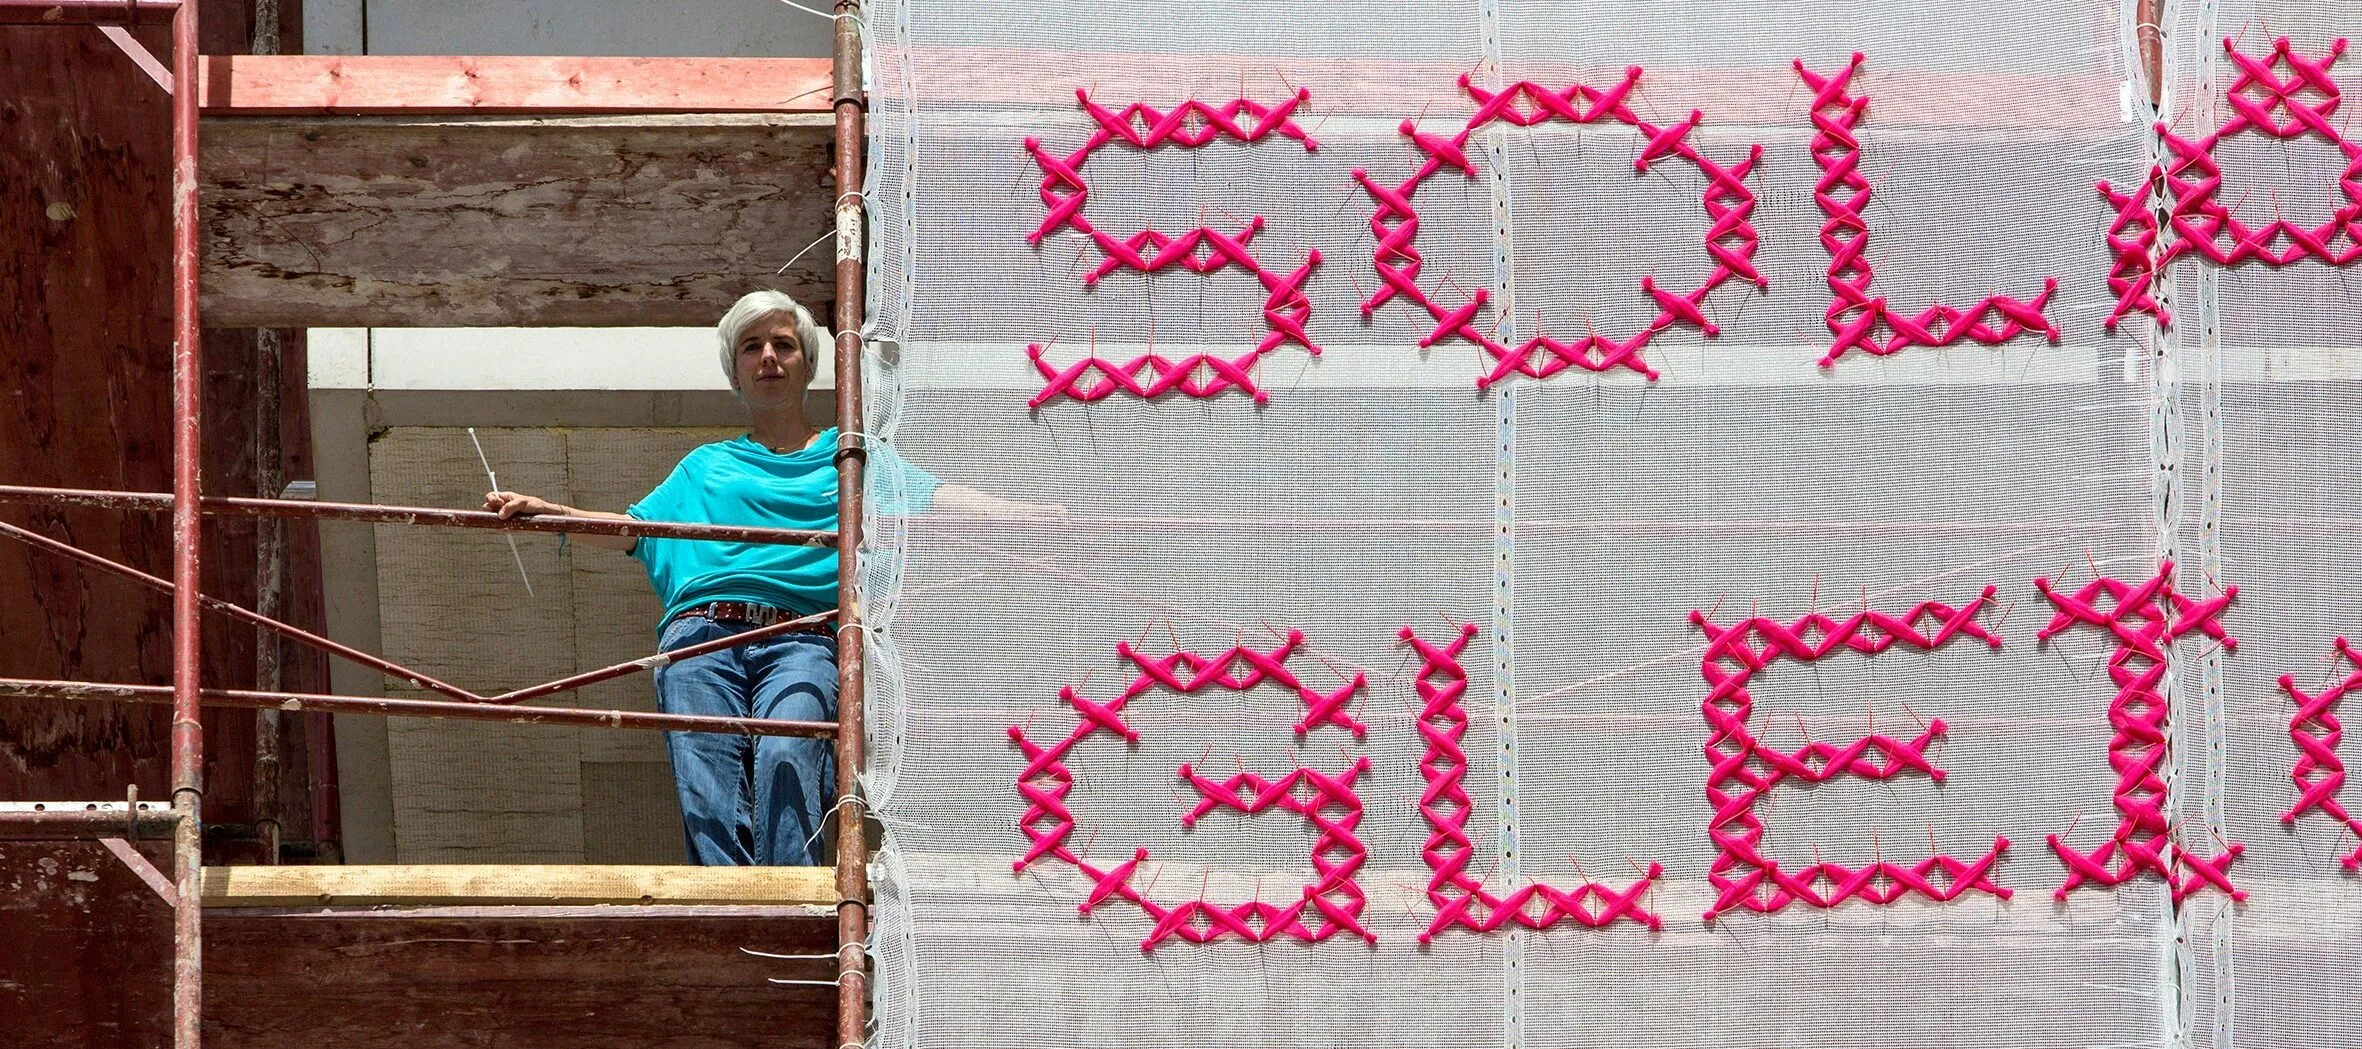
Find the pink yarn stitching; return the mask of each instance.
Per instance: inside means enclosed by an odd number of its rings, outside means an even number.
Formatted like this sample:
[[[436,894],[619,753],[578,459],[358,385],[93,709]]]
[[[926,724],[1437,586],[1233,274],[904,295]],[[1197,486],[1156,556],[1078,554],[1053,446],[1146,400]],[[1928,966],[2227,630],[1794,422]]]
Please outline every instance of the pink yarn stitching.
[[[1136,102],[1114,111],[1093,102],[1086,90],[1077,90],[1078,101],[1100,126],[1081,148],[1062,158],[1044,150],[1038,138],[1027,137],[1023,144],[1044,174],[1038,193],[1048,213],[1026,242],[1036,245],[1063,226],[1087,235],[1103,256],[1102,262],[1082,278],[1086,288],[1120,268],[1148,274],[1176,266],[1206,276],[1231,265],[1253,274],[1268,292],[1262,311],[1268,334],[1242,364],[1202,354],[1174,361],[1151,353],[1120,366],[1094,356],[1062,370],[1043,361],[1043,345],[1029,346],[1029,355],[1048,383],[1028,404],[1034,408],[1062,394],[1090,402],[1120,390],[1147,398],[1173,391],[1205,398],[1236,387],[1264,401],[1266,396],[1252,381],[1249,369],[1257,357],[1291,341],[1317,356],[1321,352],[1303,329],[1312,309],[1303,287],[1322,255],[1311,249],[1304,263],[1286,274],[1268,269],[1252,253],[1248,244],[1265,223],[1259,215],[1234,236],[1202,225],[1175,235],[1148,228],[1122,240],[1096,227],[1083,213],[1090,189],[1080,170],[1094,151],[1120,141],[1144,152],[1162,147],[1198,148],[1225,137],[1250,144],[1274,135],[1295,139],[1310,153],[1318,146],[1291,118],[1310,93],[1303,90],[1271,107],[1242,98],[1215,107],[1191,99],[1167,112]],[[1096,369],[1102,380],[1089,386],[1076,385],[1085,373]],[[1211,369],[1214,378],[1202,381],[1191,378],[1201,364]]]
[[[1533,930],[1545,930],[1563,921],[1589,928],[1603,928],[1623,919],[1661,930],[1661,919],[1641,904],[1642,895],[1662,873],[1662,865],[1651,863],[1645,876],[1620,891],[1589,881],[1571,892],[1531,882],[1502,899],[1487,892],[1482,882],[1467,872],[1475,848],[1466,830],[1473,804],[1463,785],[1470,762],[1460,743],[1470,723],[1463,704],[1468,680],[1459,656],[1477,632],[1475,625],[1463,625],[1457,639],[1440,647],[1417,636],[1407,625],[1399,635],[1423,660],[1414,686],[1423,704],[1418,726],[1427,746],[1419,768],[1426,783],[1419,808],[1431,831],[1421,855],[1432,873],[1426,894],[1438,912],[1418,940],[1424,944],[1453,927],[1491,933],[1511,921]],[[1534,899],[1543,901],[1539,914],[1530,908]]]
[[[2120,300],[2107,322],[2110,330],[2129,312],[2146,312],[2168,325],[2171,316],[2153,296],[2164,267],[2181,256],[2196,255],[2226,267],[2253,260],[2280,267],[2309,257],[2337,267],[2362,259],[2362,143],[2351,142],[2330,120],[2343,98],[2329,71],[2348,45],[2342,37],[2318,60],[2296,55],[2288,38],[2282,36],[2262,59],[2241,52],[2232,38],[2223,40],[2225,53],[2241,72],[2224,94],[2233,115],[2207,137],[2194,141],[2177,136],[2163,122],[2154,126],[2173,156],[2168,164],[2152,166],[2140,193],[2120,193],[2103,180],[2096,188],[2118,213],[2108,240],[2116,258],[2109,284]],[[2220,199],[2224,175],[2214,156],[2217,146],[2230,137],[2251,130],[2282,141],[2315,134],[2336,147],[2348,162],[2337,183],[2344,201],[2323,224],[2307,228],[2279,218],[2258,229],[2240,222]],[[2169,217],[2175,236],[2157,253],[2161,233],[2152,203],[2157,192],[2170,192],[2174,202]],[[2127,226],[2139,230],[2134,238],[2121,236]],[[2318,103],[2303,100],[2306,92],[2320,95]],[[2284,79],[2274,68],[2283,64],[2290,71]]]
[[[1621,83],[1604,90],[1578,84],[1559,92],[1522,80],[1497,93],[1484,91],[1463,74],[1458,84],[1478,104],[1475,114],[1450,139],[1421,132],[1408,120],[1399,129],[1424,156],[1422,163],[1398,186],[1379,185],[1361,168],[1352,173],[1376,204],[1369,224],[1378,246],[1372,261],[1381,285],[1361,306],[1365,318],[1397,295],[1424,308],[1437,324],[1419,343],[1422,349],[1456,337],[1475,344],[1494,358],[1497,366],[1475,384],[1480,390],[1515,373],[1541,380],[1573,366],[1594,373],[1628,367],[1654,381],[1659,375],[1640,355],[1655,334],[1678,323],[1694,326],[1713,338],[1720,330],[1702,311],[1710,292],[1735,276],[1765,286],[1751,259],[1759,241],[1751,220],[1756,198],[1745,182],[1763,153],[1760,145],[1751,146],[1747,159],[1725,169],[1689,144],[1688,133],[1703,121],[1698,110],[1679,123],[1660,128],[1639,118],[1623,101],[1638,83],[1643,70],[1631,66]],[[1661,309],[1650,323],[1623,341],[1592,333],[1570,343],[1540,334],[1511,349],[1480,330],[1474,321],[1489,303],[1488,290],[1479,287],[1465,304],[1447,308],[1418,284],[1424,261],[1415,244],[1421,218],[1411,200],[1423,182],[1448,166],[1472,178],[1477,171],[1466,155],[1466,144],[1478,129],[1496,120],[1525,128],[1554,119],[1582,125],[1609,119],[1633,128],[1646,140],[1633,169],[1645,173],[1656,160],[1673,155],[1693,164],[1709,182],[1702,201],[1711,224],[1703,245],[1715,268],[1700,286],[1686,293],[1670,292],[1644,276],[1640,287]]]
[[[1094,354],[1062,368],[1048,364],[1045,355],[1047,347],[1037,344],[1028,346],[1029,357],[1046,381],[1043,389],[1028,400],[1028,408],[1037,408],[1063,394],[1085,403],[1100,400],[1120,390],[1146,400],[1176,389],[1192,397],[1210,397],[1235,387],[1247,391],[1259,403],[1267,401],[1267,394],[1256,385],[1250,371],[1263,351],[1255,350],[1233,360],[1201,353],[1176,360],[1151,353],[1118,364]],[[1197,378],[1202,367],[1209,377]]]
[[[1809,149],[1821,173],[1813,194],[1825,216],[1819,239],[1832,258],[1826,279],[1833,296],[1824,318],[1836,341],[1818,364],[1829,368],[1850,349],[1884,357],[1912,346],[1945,347],[1964,339],[1995,347],[2028,332],[2039,332],[2055,343],[2060,334],[2042,312],[2057,288],[2056,277],[2045,278],[2043,290],[2028,302],[1993,294],[1963,309],[1939,303],[1909,317],[1891,308],[1884,297],[1871,296],[1873,274],[1867,251],[1870,232],[1865,213],[1873,188],[1860,173],[1861,145],[1854,134],[1870,99],[1850,92],[1850,81],[1865,59],[1856,52],[1846,68],[1825,76],[1812,73],[1798,59],[1793,67],[1814,95],[1811,117],[1815,130]],[[1987,323],[1988,314],[1999,320],[1997,325]],[[1890,333],[1881,340],[1881,324]]]
[[[1108,870],[1089,863],[1068,846],[1077,821],[1065,802],[1075,781],[1064,760],[1078,743],[1101,731],[1136,744],[1139,735],[1122,718],[1128,703],[1156,687],[1189,694],[1209,687],[1241,692],[1265,683],[1293,689],[1307,709],[1294,728],[1299,735],[1328,724],[1362,735],[1367,730],[1345,707],[1367,682],[1360,673],[1335,692],[1323,693],[1306,686],[1284,663],[1304,642],[1300,631],[1290,631],[1281,644],[1267,651],[1240,645],[1212,657],[1184,651],[1153,659],[1120,642],[1116,651],[1135,665],[1139,673],[1121,694],[1103,703],[1090,700],[1068,686],[1059,695],[1079,715],[1075,728],[1063,739],[1044,747],[1032,741],[1020,725],[1007,730],[1027,761],[1015,784],[1027,807],[1018,824],[1030,846],[1012,868],[1018,873],[1046,858],[1068,863],[1094,883],[1079,911],[1086,915],[1112,898],[1136,904],[1155,923],[1141,946],[1146,951],[1171,938],[1203,944],[1229,936],[1258,943],[1285,937],[1318,943],[1345,931],[1374,943],[1376,938],[1359,920],[1367,900],[1356,879],[1368,850],[1355,834],[1364,809],[1353,784],[1370,767],[1365,757],[1337,776],[1301,767],[1274,781],[1244,771],[1221,782],[1201,776],[1190,764],[1179,767],[1180,776],[1200,793],[1200,801],[1181,821],[1188,827],[1218,806],[1252,814],[1278,807],[1305,817],[1318,831],[1311,858],[1317,879],[1292,906],[1282,907],[1258,900],[1226,907],[1197,899],[1166,908],[1132,885],[1131,878],[1150,851],[1139,847],[1130,859]],[[1306,922],[1306,911],[1317,912],[1316,924]]]
[[[2283,823],[2292,826],[2303,813],[2317,809],[2342,826],[2355,837],[2354,849],[2340,860],[2347,869],[2362,871],[2362,823],[2342,803],[2340,796],[2347,772],[2338,750],[2344,733],[2335,708],[2344,697],[2362,688],[2362,656],[2344,636],[2334,640],[2333,655],[2344,660],[2350,669],[2343,678],[2317,694],[2308,695],[2296,686],[2294,675],[2282,675],[2277,683],[2296,703],[2296,711],[2289,724],[2289,738],[2299,754],[2291,775],[2299,791],[2295,804],[2280,817]]]
[[[2067,869],[2067,878],[2054,894],[2060,900],[2087,882],[2113,887],[2147,871],[2165,880],[2176,904],[2210,886],[2242,901],[2246,895],[2229,880],[2229,867],[2245,846],[2232,842],[2217,857],[2200,857],[2184,848],[2167,814],[2168,784],[2164,776],[2172,757],[2168,743],[2169,697],[2158,688],[2168,669],[2166,645],[2193,630],[2221,642],[2226,650],[2236,651],[2237,641],[2226,634],[2219,618],[2238,592],[2227,586],[2219,597],[2201,603],[2173,590],[2173,564],[2168,560],[2152,578],[2136,586],[2113,578],[2098,578],[2070,595],[2057,592],[2048,579],[2036,579],[2036,587],[2058,611],[2037,636],[2043,643],[2079,624],[2106,630],[2117,646],[2108,660],[2108,675],[2118,690],[2109,707],[2109,761],[2118,774],[2112,802],[2122,818],[2111,837],[2089,853],[2073,850],[2055,833],[2047,841]]]
[[[1720,895],[1703,916],[1708,922],[1734,907],[1767,914],[1797,902],[1828,909],[1855,897],[1881,906],[1913,894],[1945,903],[1972,889],[2006,899],[2012,891],[1989,880],[1990,871],[2010,842],[1998,835],[1991,850],[1972,861],[1939,854],[1908,867],[1879,860],[1858,869],[1823,861],[1790,873],[1760,850],[1766,828],[1755,806],[1785,778],[1813,784],[1843,775],[1883,781],[1911,770],[1940,783],[1946,775],[1926,754],[1927,747],[1946,730],[1940,719],[1911,741],[1873,734],[1840,748],[1816,741],[1789,753],[1768,746],[1751,732],[1751,677],[1783,658],[1806,664],[1845,649],[1872,657],[1899,642],[1930,652],[1962,634],[1982,640],[1997,651],[2002,641],[1974,621],[1996,590],[1991,586],[1959,609],[1932,601],[1919,603],[1900,617],[1867,610],[1840,621],[1815,612],[1789,624],[1756,616],[1726,628],[1717,627],[1699,610],[1689,618],[1708,638],[1701,669],[1710,691],[1701,709],[1709,728],[1707,796],[1712,812],[1708,833],[1717,850],[1708,875]],[[1919,629],[1920,620],[1932,618],[1937,625],[1932,637]]]
[[[2137,193],[2119,193],[2106,179],[2097,183],[2097,189],[2117,212],[2106,237],[2113,259],[2107,282],[2110,290],[2118,296],[2117,303],[2104,324],[2112,332],[2127,314],[2138,312],[2151,314],[2162,326],[2170,324],[2170,314],[2154,296],[2162,262],[2154,252],[2160,237],[2160,224],[2153,206],[2155,195],[2164,189],[2162,168],[2152,170]]]
[[[2264,59],[2245,55],[2226,37],[2223,49],[2241,73],[2225,94],[2233,114],[2216,132],[2195,143],[2172,134],[2162,123],[2156,127],[2175,157],[2161,172],[2176,199],[2170,219],[2177,237],[2164,254],[2164,262],[2193,252],[2226,267],[2253,259],[2280,267],[2311,256],[2336,267],[2362,258],[2362,144],[2351,142],[2328,120],[2341,104],[2341,93],[2328,71],[2348,45],[2343,37],[2335,41],[2326,55],[2316,60],[2295,55],[2288,38],[2282,37]],[[2307,228],[2279,218],[2256,230],[2241,223],[2219,199],[2223,175],[2212,154],[2221,141],[2248,130],[2283,140],[2314,134],[2336,146],[2349,162],[2337,185],[2345,200],[2321,226]],[[2320,94],[2322,101],[2310,104],[2297,97],[2306,91]],[[2291,74],[2283,80],[2272,67],[2285,63]],[[2277,253],[2271,246],[2283,237],[2290,243]],[[2244,94],[2252,89],[2261,93],[2261,100]],[[2342,234],[2347,242],[2341,247],[2332,244]]]

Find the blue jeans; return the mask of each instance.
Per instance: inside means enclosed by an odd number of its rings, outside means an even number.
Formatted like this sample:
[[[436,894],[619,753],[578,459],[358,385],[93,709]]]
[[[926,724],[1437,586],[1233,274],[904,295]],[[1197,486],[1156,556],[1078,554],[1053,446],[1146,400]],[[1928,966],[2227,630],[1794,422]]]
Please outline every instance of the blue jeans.
[[[834,799],[835,751],[829,740],[713,733],[667,732],[667,745],[680,801],[689,859],[698,865],[818,865],[822,819]],[[787,634],[682,660],[654,670],[659,709],[665,713],[803,720],[834,720],[837,715],[836,639],[827,635]],[[659,648],[667,652],[745,631],[748,625],[684,616],[666,625]]]

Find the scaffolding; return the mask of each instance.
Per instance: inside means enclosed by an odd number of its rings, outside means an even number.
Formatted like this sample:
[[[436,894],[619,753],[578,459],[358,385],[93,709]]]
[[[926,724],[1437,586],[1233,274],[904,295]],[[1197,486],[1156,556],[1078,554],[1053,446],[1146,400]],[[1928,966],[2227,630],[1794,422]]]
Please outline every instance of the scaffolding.
[[[201,79],[197,0],[0,0],[0,26],[97,27],[172,96],[172,492],[164,493],[0,486],[0,503],[171,514],[171,578],[160,577],[36,532],[0,522],[0,536],[171,595],[172,683],[168,686],[65,680],[0,679],[0,697],[170,706],[169,808],[161,809],[130,792],[123,802],[71,806],[0,806],[0,840],[75,840],[101,843],[173,905],[171,1040],[175,1049],[197,1049],[202,1038],[202,707],[452,719],[640,730],[695,731],[833,739],[836,751],[835,866],[837,1045],[863,1045],[868,1021],[869,848],[858,781],[864,765],[862,644],[839,646],[839,717],[832,723],[679,715],[610,709],[527,707],[521,704],[833,619],[838,637],[862,627],[857,599],[865,460],[861,383],[864,270],[861,196],[865,116],[858,0],[835,0],[829,110],[833,113],[835,262],[833,266],[839,528],[832,532],[546,516],[504,519],[494,513],[267,498],[206,497],[200,494],[199,128]],[[250,609],[200,593],[200,530],[205,516],[235,516],[797,545],[834,545],[840,557],[836,610],[493,695],[480,694],[284,622],[270,608]],[[202,688],[200,619],[209,610],[444,697],[425,700],[283,692],[269,679],[256,691]],[[169,68],[149,54],[126,29],[169,24],[173,38]],[[170,835],[172,870],[159,872],[130,843]],[[276,739],[265,735],[258,744],[257,765],[276,761]],[[276,863],[276,833],[265,833],[266,856]]]

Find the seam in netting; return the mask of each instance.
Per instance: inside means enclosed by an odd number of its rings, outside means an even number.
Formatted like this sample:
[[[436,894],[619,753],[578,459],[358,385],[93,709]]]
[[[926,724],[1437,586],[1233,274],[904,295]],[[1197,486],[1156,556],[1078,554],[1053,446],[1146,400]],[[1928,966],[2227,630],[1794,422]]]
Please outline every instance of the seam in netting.
[[[1094,884],[1078,910],[1085,915],[1114,898],[1138,906],[1154,923],[1141,945],[1147,951],[1170,939],[1202,944],[1230,937],[1258,943],[1285,937],[1316,943],[1347,932],[1374,944],[1377,938],[1360,921],[1367,899],[1356,878],[1369,852],[1356,833],[1364,810],[1354,783],[1370,769],[1366,756],[1336,775],[1301,767],[1275,780],[1244,771],[1224,780],[1209,779],[1185,763],[1178,774],[1201,795],[1198,804],[1181,818],[1187,827],[1218,807],[1254,814],[1278,808],[1303,816],[1317,831],[1311,858],[1316,879],[1291,906],[1256,901],[1226,906],[1199,899],[1166,907],[1130,883],[1139,865],[1150,857],[1149,849],[1137,847],[1131,858],[1107,870],[1096,866],[1068,846],[1078,821],[1065,802],[1076,781],[1064,759],[1078,743],[1100,731],[1137,744],[1140,735],[1123,720],[1124,709],[1136,698],[1158,687],[1186,694],[1208,689],[1243,691],[1268,683],[1294,690],[1306,711],[1293,728],[1300,736],[1327,725],[1363,736],[1367,729],[1346,707],[1367,685],[1359,672],[1336,691],[1324,693],[1305,684],[1284,663],[1304,643],[1302,632],[1291,630],[1279,645],[1267,651],[1241,645],[1211,656],[1185,651],[1152,658],[1119,641],[1116,652],[1135,666],[1138,674],[1122,693],[1105,702],[1090,701],[1071,686],[1060,689],[1060,697],[1079,717],[1068,736],[1046,747],[1033,742],[1020,725],[1006,730],[1027,761],[1015,784],[1027,807],[1019,825],[1030,846],[1012,868],[1017,874],[1045,858],[1073,866]]]
[[[1845,775],[1881,781],[1912,771],[1939,783],[1946,777],[1926,751],[1946,730],[1940,718],[1913,740],[1872,734],[1841,747],[1816,741],[1790,752],[1765,744],[1749,727],[1754,705],[1748,686],[1754,675],[1782,659],[1805,664],[1845,650],[1872,657],[1899,643],[1930,652],[1965,634],[1999,650],[2002,640],[1975,621],[1997,592],[1990,586],[1959,608],[1926,600],[1898,616],[1865,609],[1841,621],[1816,612],[1790,623],[1754,616],[1726,628],[1714,625],[1703,611],[1692,611],[1690,621],[1708,637],[1701,669],[1710,690],[1701,710],[1709,728],[1707,796],[1712,812],[1708,834],[1717,851],[1708,875],[1719,896],[1703,915],[1707,922],[1734,908],[1769,914],[1796,902],[1827,909],[1854,898],[1882,906],[1913,894],[1944,903],[1974,889],[2006,900],[2013,894],[1988,876],[2010,841],[1997,835],[1992,849],[1971,861],[1938,854],[1909,867],[1880,860],[1856,869],[1825,861],[1791,872],[1760,851],[1766,828],[1756,805],[1785,778],[1812,784]],[[1922,619],[1936,623],[1932,635],[1919,629]]]
[[[1851,81],[1866,59],[1856,52],[1846,67],[1828,75],[1814,74],[1798,59],[1793,68],[1812,92],[1810,153],[1822,173],[1815,183],[1814,198],[1825,216],[1819,239],[1831,258],[1826,280],[1833,297],[1824,317],[1835,341],[1818,364],[1829,368],[1851,350],[1884,357],[1913,346],[1946,347],[1964,339],[1995,347],[2027,333],[2039,333],[2056,344],[2060,333],[2043,313],[2057,288],[2057,278],[2045,277],[2043,290],[2028,301],[1992,294],[1965,308],[1936,303],[1914,316],[1893,309],[1883,296],[1872,296],[1873,268],[1867,254],[1870,232],[1866,211],[1873,189],[1860,170],[1862,150],[1855,131],[1866,112],[1870,97],[1851,92]]]
[[[2235,652],[2238,642],[2227,634],[2219,619],[2237,594],[2237,586],[2226,586],[2219,597],[2199,602],[2172,588],[2173,562],[2164,561],[2156,575],[2137,585],[2110,577],[2097,578],[2071,594],[2058,592],[2047,578],[2035,580],[2038,591],[2056,608],[2053,619],[2036,634],[2043,643],[2081,624],[2101,629],[2115,641],[2107,672],[2117,691],[2107,710],[2110,727],[2109,760],[2118,775],[2111,799],[2121,818],[2111,837],[2089,852],[2075,850],[2054,833],[2047,840],[2068,872],[2054,896],[2061,900],[2083,885],[2114,886],[2150,872],[2167,883],[2175,904],[2210,887],[2239,901],[2247,896],[2230,881],[2230,865],[2245,850],[2242,844],[2229,842],[2217,856],[2203,857],[2185,848],[2169,815],[2170,699],[2160,687],[2168,670],[2167,645],[2194,631]]]
[[[2347,771],[2338,751],[2343,739],[2342,724],[2336,713],[2337,705],[2348,695],[2362,689],[2362,657],[2346,637],[2338,637],[2333,644],[2333,656],[2344,660],[2349,669],[2345,676],[2317,694],[2307,694],[2296,686],[2294,675],[2282,675],[2277,682],[2296,704],[2296,711],[2289,724],[2289,736],[2298,756],[2291,775],[2299,794],[2293,806],[2280,816],[2283,823],[2293,826],[2301,815],[2316,809],[2339,824],[2356,839],[2350,851],[2340,861],[2347,869],[2362,871],[2362,821],[2350,813],[2340,798]]]
[[[1397,296],[1424,308],[1436,325],[1418,344],[1423,349],[1455,338],[1471,342],[1495,359],[1495,367],[1475,383],[1480,390],[1515,374],[1541,380],[1571,367],[1597,373],[1629,368],[1653,381],[1658,375],[1641,354],[1656,334],[1676,324],[1687,324],[1714,338],[1720,328],[1702,312],[1709,293],[1735,277],[1767,286],[1752,260],[1759,240],[1751,218],[1757,199],[1745,182],[1762,156],[1762,146],[1751,145],[1746,159],[1726,168],[1708,158],[1689,142],[1689,133],[1702,122],[1702,112],[1693,110],[1686,119],[1661,128],[1638,117],[1623,101],[1639,84],[1642,68],[1629,67],[1622,82],[1603,90],[1578,83],[1558,92],[1526,80],[1489,93],[1463,74],[1458,83],[1478,107],[1457,133],[1448,138],[1419,131],[1412,120],[1398,127],[1424,158],[1403,182],[1390,186],[1375,182],[1363,168],[1352,172],[1376,205],[1369,224],[1377,245],[1372,261],[1381,286],[1360,306],[1365,319]],[[1479,287],[1459,306],[1444,305],[1419,284],[1425,261],[1415,245],[1422,218],[1412,200],[1422,183],[1448,166],[1471,178],[1478,174],[1465,149],[1475,131],[1497,120],[1523,128],[1558,119],[1580,125],[1609,120],[1635,129],[1645,141],[1633,164],[1637,174],[1669,155],[1693,164],[1708,181],[1702,199],[1710,224],[1703,246],[1714,267],[1701,285],[1684,293],[1664,288],[1643,276],[1639,288],[1660,307],[1656,318],[1623,340],[1592,333],[1570,342],[1540,333],[1511,349],[1476,326],[1489,303],[1489,290]]]
[[[1206,276],[1231,266],[1252,274],[1267,292],[1261,311],[1268,335],[1239,363],[1201,354],[1175,361],[1151,353],[1121,365],[1092,356],[1062,369],[1043,361],[1044,345],[1029,346],[1029,353],[1048,384],[1028,403],[1034,408],[1063,394],[1088,402],[1120,391],[1146,398],[1172,392],[1207,398],[1235,388],[1266,400],[1251,378],[1251,365],[1261,356],[1291,341],[1315,356],[1322,352],[1304,330],[1312,308],[1304,286],[1322,254],[1308,249],[1304,263],[1288,272],[1268,268],[1254,255],[1249,243],[1265,224],[1260,214],[1234,235],[1203,226],[1173,234],[1149,228],[1122,239],[1100,229],[1084,214],[1090,191],[1081,169],[1095,151],[1120,142],[1145,152],[1165,147],[1193,149],[1227,138],[1250,145],[1275,135],[1299,141],[1308,153],[1319,146],[1291,117],[1310,96],[1304,89],[1272,106],[1241,97],[1216,106],[1193,100],[1163,111],[1139,101],[1114,110],[1092,101],[1087,90],[1077,90],[1078,102],[1099,126],[1080,148],[1063,158],[1046,151],[1037,137],[1026,137],[1023,145],[1043,172],[1038,194],[1048,213],[1025,241],[1035,246],[1063,227],[1087,236],[1103,260],[1081,279],[1087,289],[1118,269],[1150,274],[1173,267]],[[1101,380],[1088,386],[1077,385],[1085,373],[1096,371]],[[1202,364],[1212,372],[1203,382],[1192,378]]]
[[[1590,881],[1570,891],[1535,882],[1521,886],[1505,898],[1491,894],[1468,870],[1475,849],[1466,828],[1474,805],[1464,786],[1470,762],[1461,742],[1470,724],[1464,703],[1468,680],[1460,655],[1479,630],[1466,623],[1454,640],[1441,647],[1420,637],[1407,625],[1398,635],[1422,660],[1414,687],[1423,704],[1418,724],[1426,748],[1419,768],[1426,785],[1418,807],[1431,832],[1421,854],[1431,873],[1426,895],[1437,910],[1427,929],[1417,937],[1422,944],[1455,927],[1490,933],[1512,922],[1538,932],[1563,922],[1600,929],[1623,919],[1661,930],[1661,918],[1641,904],[1647,888],[1664,873],[1661,864],[1650,863],[1644,877],[1620,890]]]

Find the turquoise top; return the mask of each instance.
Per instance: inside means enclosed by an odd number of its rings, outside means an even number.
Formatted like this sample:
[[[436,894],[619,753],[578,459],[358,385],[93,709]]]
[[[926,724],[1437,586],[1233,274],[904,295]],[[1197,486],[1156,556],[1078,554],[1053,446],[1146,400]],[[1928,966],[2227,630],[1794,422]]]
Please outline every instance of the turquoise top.
[[[777,454],[746,436],[698,447],[686,455],[662,484],[626,512],[641,520],[833,531],[838,525],[837,430],[830,427],[802,450]],[[741,601],[785,609],[802,617],[836,607],[839,557],[833,547],[654,538],[640,538],[633,548],[665,608],[663,623],[687,608],[715,601]],[[912,513],[926,510],[940,481],[882,448],[871,460],[878,470],[898,473],[903,503],[878,512]]]

